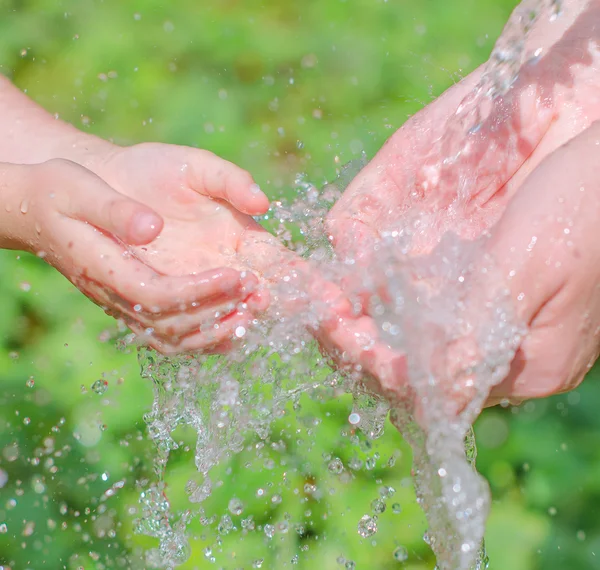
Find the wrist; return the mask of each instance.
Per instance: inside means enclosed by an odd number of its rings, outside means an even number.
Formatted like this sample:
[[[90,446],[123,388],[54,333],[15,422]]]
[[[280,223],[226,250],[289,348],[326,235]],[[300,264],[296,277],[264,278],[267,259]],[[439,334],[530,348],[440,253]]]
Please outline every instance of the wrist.
[[[30,228],[30,220],[27,215],[30,204],[29,186],[28,181],[30,167],[21,165],[0,162],[0,249],[31,250],[32,240]]]
[[[80,165],[89,170],[100,177],[105,164],[109,159],[120,147],[110,142],[98,137],[80,132],[73,128],[74,132],[58,141],[52,152],[52,156],[47,159],[58,158],[65,159]]]

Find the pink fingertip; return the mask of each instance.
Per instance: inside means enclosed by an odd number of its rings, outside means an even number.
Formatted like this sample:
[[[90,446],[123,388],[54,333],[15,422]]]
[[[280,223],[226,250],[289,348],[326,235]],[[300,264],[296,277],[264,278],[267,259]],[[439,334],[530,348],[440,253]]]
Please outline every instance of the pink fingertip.
[[[263,311],[267,309],[270,303],[270,293],[266,290],[262,290],[256,292],[249,297],[246,303],[251,312],[255,313]]]
[[[150,209],[137,212],[132,219],[128,242],[132,245],[144,245],[149,243],[157,237],[163,229],[164,223],[163,219]]]
[[[269,208],[269,200],[265,193],[260,188],[258,184],[254,183],[250,185],[250,186],[244,196],[243,211],[250,215],[261,215],[266,213]]]

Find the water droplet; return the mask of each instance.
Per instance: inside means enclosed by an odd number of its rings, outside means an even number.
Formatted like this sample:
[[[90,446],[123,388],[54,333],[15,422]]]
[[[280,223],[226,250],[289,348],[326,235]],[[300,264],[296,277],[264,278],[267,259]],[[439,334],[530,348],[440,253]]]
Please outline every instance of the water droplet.
[[[371,506],[372,509],[375,514],[381,514],[385,512],[386,508],[386,503],[381,499],[376,499],[372,501]]]
[[[0,523],[0,534],[4,534],[7,533],[8,529],[6,523]]]
[[[408,558],[408,552],[406,548],[402,546],[399,546],[394,550],[393,555],[394,559],[400,562],[405,562]]]
[[[275,528],[273,525],[267,524],[264,527],[264,532],[267,538],[272,539],[275,533]]]
[[[263,562],[264,564],[264,559],[257,559],[253,561],[252,566],[254,568],[262,568]]]
[[[352,413],[351,413],[348,419],[349,423],[353,425],[358,425],[360,422],[361,418],[359,414],[354,412]]]
[[[236,498],[232,498],[229,502],[228,507],[229,511],[234,515],[238,516],[242,514],[243,513],[244,505],[241,500],[240,500]]]
[[[400,504],[398,503],[394,503],[392,506],[392,512],[395,514],[399,514],[402,512],[402,508]]]
[[[20,205],[20,209],[21,213],[25,214],[28,212],[29,208],[29,203],[26,199],[22,201]]]
[[[359,535],[364,538],[370,537],[376,533],[378,529],[377,526],[377,521],[376,517],[372,517],[368,515],[363,515],[360,520],[357,527]]]
[[[339,458],[335,458],[329,462],[328,467],[329,472],[333,474],[341,474],[344,469],[343,463]]]
[[[35,380],[33,376],[30,376],[28,380],[26,382],[26,387],[31,388],[33,388],[35,385]]]
[[[106,380],[102,379],[98,379],[92,384],[91,389],[94,392],[99,395],[100,395],[104,394],[107,390],[108,386],[108,382]]]
[[[222,516],[218,525],[217,529],[220,534],[227,535],[234,527],[233,522],[230,516],[226,514]]]

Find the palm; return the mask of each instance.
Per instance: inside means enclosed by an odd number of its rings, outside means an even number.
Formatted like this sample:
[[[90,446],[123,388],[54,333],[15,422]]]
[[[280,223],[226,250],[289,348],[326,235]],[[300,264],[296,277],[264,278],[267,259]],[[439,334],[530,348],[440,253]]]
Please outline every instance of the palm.
[[[194,171],[193,161],[197,162],[200,151],[160,144],[145,144],[124,149],[115,154],[107,163],[106,178],[117,190],[151,207],[163,217],[165,224],[160,236],[149,245],[134,248],[136,255],[159,272],[172,275],[194,274],[210,269],[226,266],[240,270],[249,269],[247,261],[242,260],[239,254],[240,246],[249,233],[266,233],[249,215],[241,213],[228,203],[211,197],[211,188],[206,187],[207,176]],[[245,175],[236,170],[233,175],[239,177],[240,184],[248,182]],[[211,174],[210,176],[223,176],[224,183],[230,174]],[[229,166],[224,161],[221,167],[225,171]],[[230,184],[236,184],[237,179],[229,178]]]
[[[464,238],[475,238],[496,224],[525,180],[544,158],[588,127],[591,122],[600,119],[600,107],[594,94],[599,86],[593,52],[589,51],[590,39],[599,39],[600,32],[594,27],[600,17],[598,4],[594,3],[592,19],[588,13],[579,18],[536,64],[524,70],[517,82],[505,96],[496,100],[472,134],[466,135],[466,127],[473,127],[473,112],[455,115],[461,103],[469,103],[468,97],[481,78],[482,70],[478,70],[411,119],[390,139],[373,160],[354,180],[327,219],[337,252],[368,265],[383,234],[410,228],[419,216],[425,216],[423,227],[412,234],[411,254],[425,253],[434,247],[445,232],[452,231]],[[403,384],[402,374],[378,379],[395,390]],[[361,279],[347,280],[351,288],[360,287]],[[443,160],[449,157],[457,158],[444,165]]]
[[[600,36],[597,23],[600,18],[599,3],[591,3],[537,62],[523,69],[518,80],[504,97],[496,99],[489,109],[483,110],[469,98],[482,76],[483,68],[477,70],[416,115],[392,136],[374,159],[353,182],[331,213],[328,221],[337,247],[343,252],[365,255],[371,240],[379,240],[382,230],[399,230],[417,210],[431,216],[426,232],[416,236],[413,243],[414,253],[430,249],[446,231],[450,230],[466,238],[475,237],[496,223],[525,179],[546,156],[580,133],[594,121],[600,119],[600,106],[597,95],[600,85],[597,75],[597,59],[590,47]],[[464,132],[477,124],[479,128],[467,137]],[[483,120],[477,120],[478,113],[485,114]],[[456,158],[443,164],[450,157]]]

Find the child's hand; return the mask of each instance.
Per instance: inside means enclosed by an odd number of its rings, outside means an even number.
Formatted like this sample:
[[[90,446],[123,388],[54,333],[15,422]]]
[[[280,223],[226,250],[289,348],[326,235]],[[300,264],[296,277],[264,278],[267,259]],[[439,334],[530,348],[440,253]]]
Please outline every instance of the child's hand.
[[[219,350],[226,349],[237,331],[241,331],[269,301],[265,290],[258,291],[256,273],[261,274],[268,264],[277,264],[277,256],[284,255],[284,250],[278,247],[270,235],[257,224],[251,216],[264,213],[268,208],[268,199],[244,170],[208,152],[187,147],[153,143],[145,143],[125,148],[114,147],[93,168],[107,182],[121,193],[145,204],[160,214],[165,226],[156,238],[130,248],[134,256],[158,273],[180,279],[194,279],[215,268],[228,267],[221,278],[213,281],[216,293],[220,286],[234,288],[234,294],[218,294],[194,305],[184,302],[185,307],[164,316],[163,327],[147,337],[147,342],[162,352],[176,352],[206,349]],[[143,326],[127,312],[126,321],[135,333],[144,334]],[[163,302],[175,301],[172,290],[165,288],[158,294]],[[152,310],[148,303],[138,299],[144,313]],[[252,246],[244,247],[250,241]]]
[[[118,192],[95,174],[73,162],[58,159],[37,165],[0,165],[1,226],[0,246],[27,250],[43,258],[61,272],[81,290],[110,314],[123,319],[139,333],[150,329],[158,342],[182,336],[194,329],[196,333],[203,314],[216,312],[229,304],[233,306],[245,300],[257,283],[257,278],[225,266],[227,259],[214,254],[188,271],[174,271],[172,275],[166,275],[165,267],[178,253],[195,250],[196,244],[185,234],[181,234],[182,243],[177,247],[167,248],[156,269],[144,262],[153,258],[142,246],[155,240],[163,228],[163,219],[152,208]],[[169,225],[165,237],[161,244],[170,242]],[[213,236],[212,242],[217,250],[217,239]],[[161,200],[155,195],[157,206]]]

